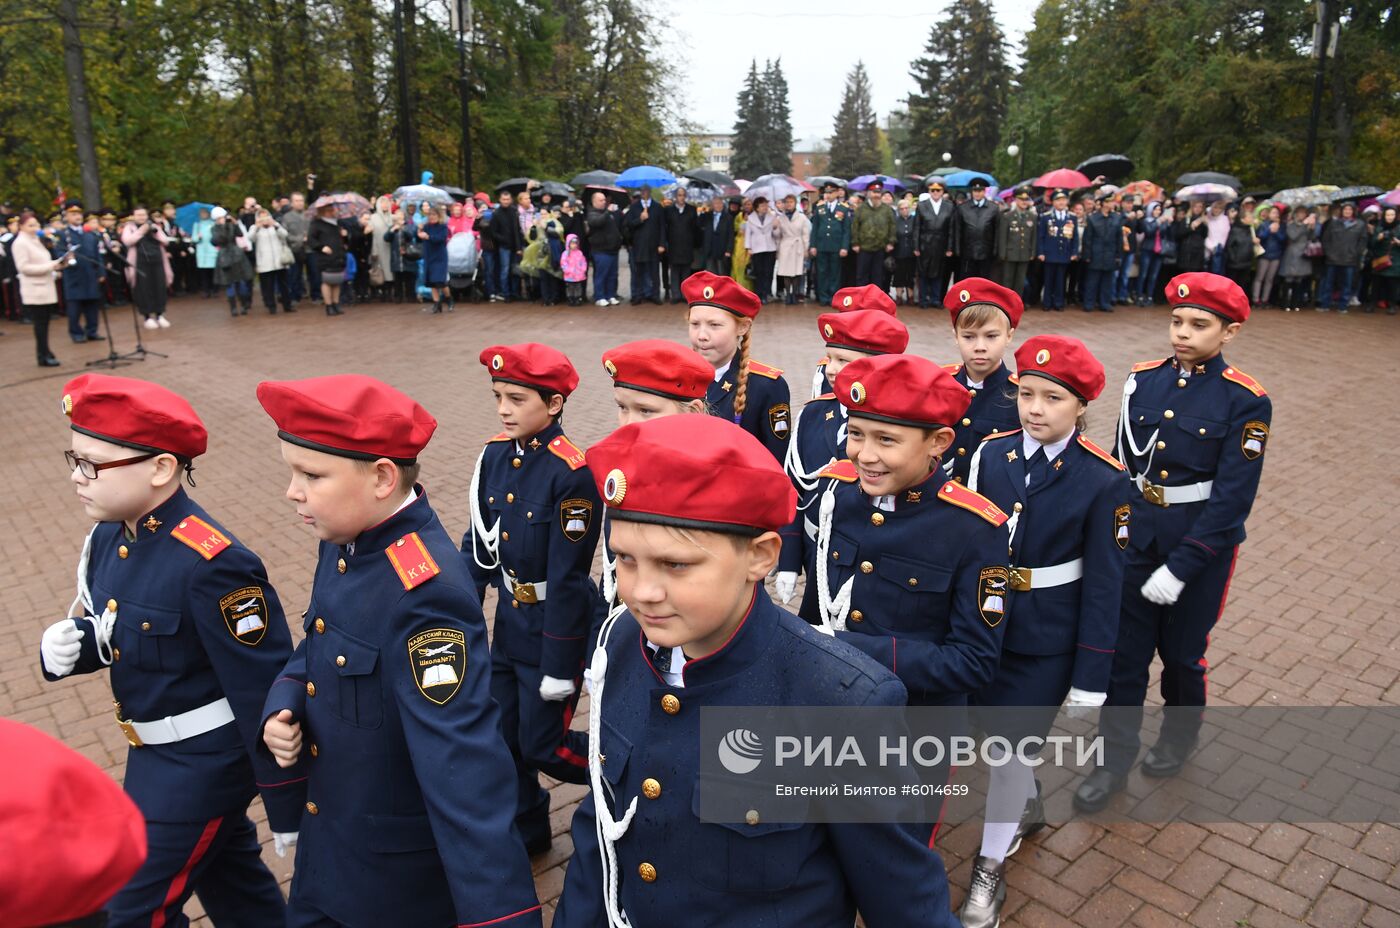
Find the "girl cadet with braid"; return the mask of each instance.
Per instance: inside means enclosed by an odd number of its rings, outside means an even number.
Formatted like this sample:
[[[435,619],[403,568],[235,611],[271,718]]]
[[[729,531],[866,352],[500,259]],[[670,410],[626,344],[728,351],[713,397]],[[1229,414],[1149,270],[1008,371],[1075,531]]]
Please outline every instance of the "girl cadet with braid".
[[[752,434],[781,462],[785,459],[791,428],[790,390],[780,370],[750,358],[753,323],[762,305],[758,298],[731,278],[700,271],[687,279],[681,288],[689,306],[687,316],[690,344],[714,369],[714,377],[706,392],[706,402],[713,414],[736,423]]]

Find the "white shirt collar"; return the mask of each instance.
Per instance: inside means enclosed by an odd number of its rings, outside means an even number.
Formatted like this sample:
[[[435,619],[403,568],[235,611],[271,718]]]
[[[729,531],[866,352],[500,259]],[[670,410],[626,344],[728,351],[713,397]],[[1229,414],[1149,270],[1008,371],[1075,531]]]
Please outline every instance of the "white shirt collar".
[[[714,378],[714,382],[718,383],[725,376],[732,365],[733,360],[731,357],[731,361],[726,363],[722,366],[715,369]]]
[[[673,687],[684,688],[683,675],[683,670],[686,660],[683,651],[679,648],[674,648],[671,654],[670,669],[665,671],[657,669],[668,685]],[[654,659],[661,647],[647,640],[646,645]]]
[[[984,381],[974,381],[969,377],[966,385],[968,390],[978,390],[982,389],[984,385]]]
[[[1043,444],[1032,437],[1027,433],[1023,431],[1023,455],[1025,459],[1029,459],[1036,449],[1043,448],[1047,462],[1052,461],[1062,453],[1075,435],[1073,431],[1063,439],[1049,444]]]
[[[410,506],[419,497],[415,489],[411,489],[409,493],[390,515],[388,518],[391,518]],[[355,543],[353,541],[346,545],[347,552],[352,555],[355,553]]]
[[[895,495],[876,496],[872,500],[872,504],[878,509],[888,512],[895,512]]]

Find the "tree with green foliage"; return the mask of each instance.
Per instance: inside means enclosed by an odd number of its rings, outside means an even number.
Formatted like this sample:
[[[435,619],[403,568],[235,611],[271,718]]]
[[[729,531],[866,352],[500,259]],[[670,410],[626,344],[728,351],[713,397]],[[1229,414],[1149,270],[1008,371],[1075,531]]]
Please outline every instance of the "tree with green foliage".
[[[858,61],[847,77],[839,109],[834,121],[828,170],[833,175],[848,178],[877,172],[881,165],[877,120],[871,101],[869,80],[862,62]]]
[[[767,173],[786,173],[790,166],[792,139],[787,83],[781,69],[781,61],[768,60],[763,71],[759,72],[755,58],[738,94],[736,103],[737,115],[729,173],[736,177],[754,178]]]

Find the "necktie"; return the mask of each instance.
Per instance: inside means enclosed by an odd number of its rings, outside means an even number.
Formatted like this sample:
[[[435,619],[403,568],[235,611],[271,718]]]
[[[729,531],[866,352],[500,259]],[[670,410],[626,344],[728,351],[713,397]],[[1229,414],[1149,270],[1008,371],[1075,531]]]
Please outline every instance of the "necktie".
[[[663,673],[670,672],[672,659],[673,649],[669,647],[657,648],[653,656],[653,663],[657,670]]]
[[[1026,462],[1026,487],[1029,492],[1044,482],[1048,468],[1048,462],[1042,447],[1038,447]]]

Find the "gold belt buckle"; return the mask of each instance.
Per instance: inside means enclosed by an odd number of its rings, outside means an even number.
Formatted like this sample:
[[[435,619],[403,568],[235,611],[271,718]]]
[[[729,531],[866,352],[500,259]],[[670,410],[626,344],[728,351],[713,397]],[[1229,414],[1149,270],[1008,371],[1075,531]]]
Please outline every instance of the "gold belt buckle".
[[[1169,505],[1164,498],[1164,487],[1148,483],[1144,483],[1142,493],[1145,500],[1152,504],[1166,509]]]
[[[524,583],[512,580],[512,594],[515,599],[522,603],[531,604],[536,604],[538,600],[533,583],[525,582]]]
[[[123,732],[131,747],[136,748],[141,748],[144,744],[135,730],[133,722],[122,718],[122,713],[120,701],[113,700],[114,713],[118,725]]]
[[[1009,572],[1010,574],[1010,587],[1012,590],[1024,592],[1032,589],[1032,570],[1028,568],[1011,567]]]

